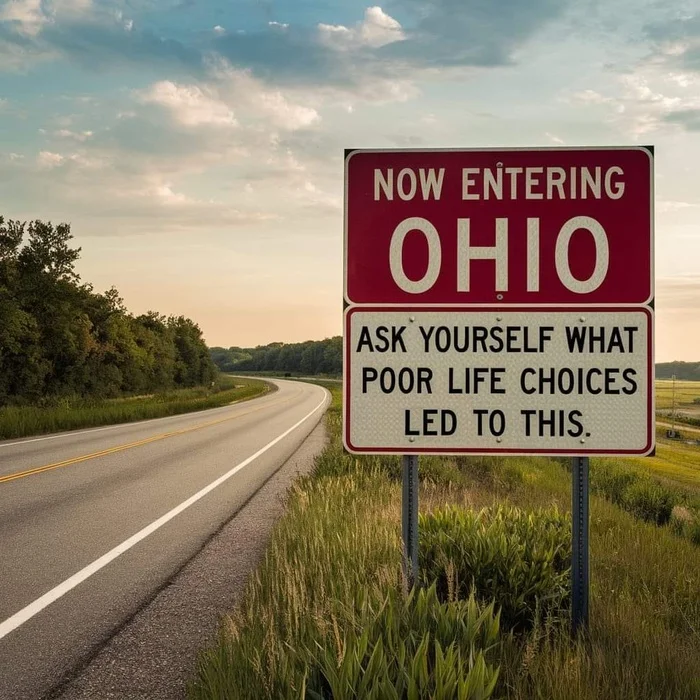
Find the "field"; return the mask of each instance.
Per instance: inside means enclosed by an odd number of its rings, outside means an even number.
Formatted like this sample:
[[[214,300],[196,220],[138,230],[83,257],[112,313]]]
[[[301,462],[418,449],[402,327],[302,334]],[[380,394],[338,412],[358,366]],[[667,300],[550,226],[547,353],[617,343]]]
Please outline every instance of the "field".
[[[692,381],[675,381],[675,398],[677,419],[681,421],[687,420],[700,422],[700,382]],[[656,404],[657,414],[666,417],[670,417],[672,412],[674,391],[674,382],[670,380],[656,380]]]
[[[289,495],[288,512],[279,524],[261,567],[250,581],[243,603],[223,621],[218,643],[202,653],[197,674],[189,686],[190,699],[274,697],[320,699],[370,698],[499,699],[618,700],[699,700],[700,691],[700,548],[671,517],[671,507],[686,521],[690,511],[673,499],[697,497],[696,450],[684,445],[661,443],[658,457],[647,460],[592,460],[591,531],[591,623],[587,635],[572,641],[568,620],[568,590],[570,479],[566,461],[537,458],[420,458],[421,559],[419,592],[407,596],[401,568],[400,513],[400,461],[392,457],[355,457],[345,454],[340,443],[340,389],[330,387],[335,401],[326,418],[332,442],[318,460],[313,476],[301,479]],[[622,479],[605,479],[612,473],[624,475]]]

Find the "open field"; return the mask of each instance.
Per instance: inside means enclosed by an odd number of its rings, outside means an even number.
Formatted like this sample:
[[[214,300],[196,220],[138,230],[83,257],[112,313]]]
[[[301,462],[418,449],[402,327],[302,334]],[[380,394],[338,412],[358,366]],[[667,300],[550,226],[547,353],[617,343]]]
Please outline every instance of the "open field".
[[[591,496],[591,626],[587,638],[571,642],[566,601],[559,599],[562,569],[549,570],[559,555],[559,567],[567,561],[566,550],[556,555],[558,544],[567,542],[570,480],[565,461],[540,458],[421,458],[420,506],[424,529],[430,525],[432,546],[422,539],[421,576],[426,587],[419,602],[405,596],[400,564],[400,460],[395,457],[358,457],[345,454],[340,443],[340,390],[331,386],[335,400],[326,420],[333,441],[317,462],[314,475],[299,482],[290,495],[287,514],[279,524],[262,565],[249,584],[243,604],[223,621],[219,642],[204,653],[188,696],[199,700],[228,697],[312,698],[403,697],[592,700],[696,700],[700,698],[700,548],[668,527],[642,521],[602,497]],[[441,559],[440,551],[458,541],[439,530],[450,526],[445,506],[456,508],[471,544],[464,558]],[[671,447],[657,458],[675,478],[692,468],[693,454]],[[513,627],[513,615],[502,616],[494,636],[492,601],[513,611],[513,604],[530,622]],[[431,597],[430,576],[444,572],[442,602]],[[538,537],[527,536],[521,548],[508,549],[521,527],[538,529]],[[471,602],[461,599],[459,580],[478,582]],[[547,531],[552,549],[528,554],[527,542],[540,542]],[[529,607],[525,581],[543,594],[539,606]],[[500,541],[503,525],[517,528]],[[455,677],[462,680],[459,694],[453,684]]]
[[[150,395],[101,400],[87,400],[76,397],[57,400],[54,405],[40,407],[34,406],[11,406],[0,408],[0,440],[70,430],[156,418],[222,406],[238,401],[252,398],[270,390],[270,385],[262,380],[234,378],[222,374],[213,387],[198,387],[176,390]]]
[[[694,381],[675,381],[675,399],[676,413],[678,421],[688,420],[689,422],[700,421],[700,382]],[[655,380],[656,394],[656,404],[657,414],[669,418],[672,412],[674,391],[672,380]]]

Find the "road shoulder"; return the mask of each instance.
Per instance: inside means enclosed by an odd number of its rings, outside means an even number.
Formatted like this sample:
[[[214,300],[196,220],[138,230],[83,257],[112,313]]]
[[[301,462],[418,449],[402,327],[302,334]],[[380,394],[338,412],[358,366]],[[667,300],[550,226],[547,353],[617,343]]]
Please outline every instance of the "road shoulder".
[[[273,527],[284,511],[284,495],[297,476],[311,471],[315,457],[325,446],[327,439],[323,419],[298,449],[238,513],[234,515],[187,565],[93,657],[77,675],[50,697],[62,700],[133,700],[172,700],[184,698],[187,682],[194,676],[198,652],[215,640],[221,615],[231,610],[240,598],[250,575],[265,552]]]

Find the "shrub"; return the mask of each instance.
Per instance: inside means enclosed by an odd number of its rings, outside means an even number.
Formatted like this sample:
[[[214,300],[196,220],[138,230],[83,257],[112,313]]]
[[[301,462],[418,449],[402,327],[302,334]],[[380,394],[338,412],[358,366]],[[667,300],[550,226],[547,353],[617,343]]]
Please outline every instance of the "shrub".
[[[336,630],[335,640],[306,651],[312,659],[301,696],[311,700],[347,700],[357,698],[365,700],[385,700],[409,698],[431,698],[435,700],[485,700],[492,696],[498,677],[498,668],[486,662],[498,643],[499,621],[492,605],[481,607],[473,597],[444,604],[440,602],[434,585],[427,589],[415,589],[406,598],[396,592],[389,595],[377,610],[369,601],[359,607],[363,612],[353,627],[344,631]]]
[[[497,507],[476,512],[451,507],[420,517],[420,536],[419,559],[421,580],[426,586],[436,582],[438,595],[445,601],[468,597],[472,592],[482,601],[493,601],[500,607],[502,624],[517,629],[530,628],[539,613],[551,615],[568,601],[570,586],[571,534],[569,518],[552,509],[528,513],[516,508]]]
[[[671,491],[648,479],[639,477],[635,480],[623,491],[621,504],[623,508],[631,513],[637,518],[663,526],[669,522],[673,508],[676,504],[677,498]]]
[[[614,462],[610,460],[602,460],[591,463],[589,472],[590,486],[592,490],[600,493],[615,504],[619,506],[623,507],[623,495],[626,489],[635,481],[640,478],[637,474],[631,470],[622,468]]]

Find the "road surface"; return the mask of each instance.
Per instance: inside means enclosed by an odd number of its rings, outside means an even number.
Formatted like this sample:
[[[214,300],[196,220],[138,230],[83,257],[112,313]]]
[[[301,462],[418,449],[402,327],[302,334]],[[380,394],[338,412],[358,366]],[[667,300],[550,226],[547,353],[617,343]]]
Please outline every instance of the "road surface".
[[[329,398],[325,389],[307,384],[274,380],[279,390],[257,399],[222,408],[143,422],[0,443],[0,699],[25,700],[42,699],[66,679],[157,593],[223,523],[233,515],[296,449],[320,420]],[[222,562],[222,566],[234,566],[236,562]]]

